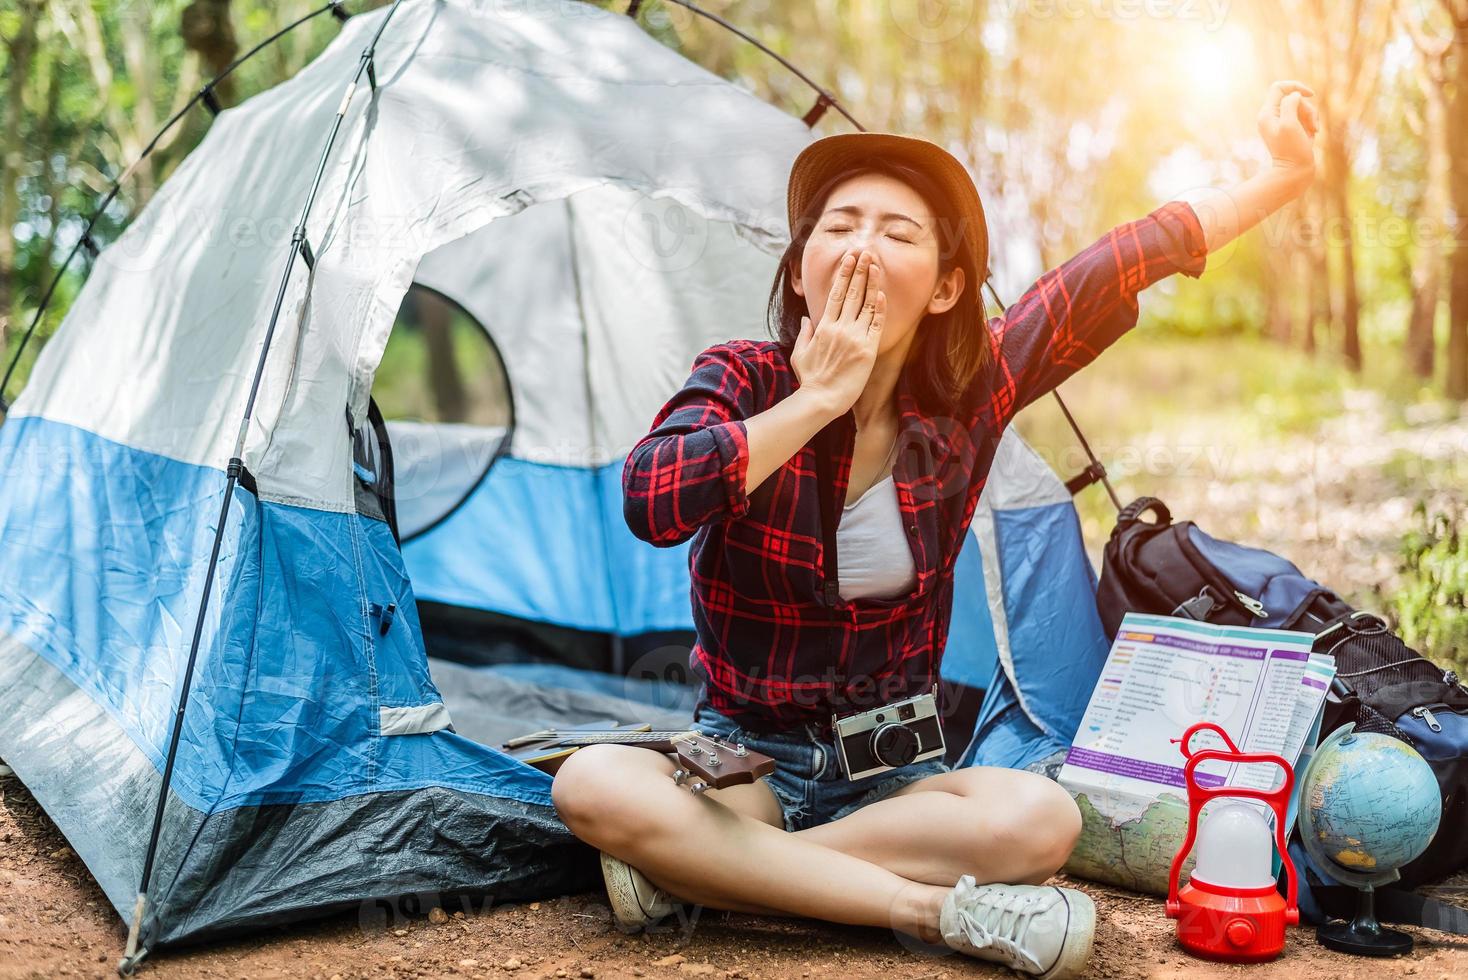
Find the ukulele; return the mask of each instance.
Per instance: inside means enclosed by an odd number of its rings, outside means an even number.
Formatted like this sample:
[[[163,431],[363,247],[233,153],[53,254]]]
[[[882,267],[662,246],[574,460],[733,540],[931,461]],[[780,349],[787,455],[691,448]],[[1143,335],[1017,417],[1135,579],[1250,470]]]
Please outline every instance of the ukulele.
[[[685,731],[653,731],[648,724],[617,725],[613,723],[592,723],[569,729],[547,729],[510,739],[501,746],[507,755],[552,775],[570,754],[586,745],[601,744],[635,745],[678,756],[679,767],[672,775],[676,783],[687,786],[694,794],[744,783],[751,783],[775,770],[775,761],[769,757],[750,750],[740,743],[729,743],[699,732]]]

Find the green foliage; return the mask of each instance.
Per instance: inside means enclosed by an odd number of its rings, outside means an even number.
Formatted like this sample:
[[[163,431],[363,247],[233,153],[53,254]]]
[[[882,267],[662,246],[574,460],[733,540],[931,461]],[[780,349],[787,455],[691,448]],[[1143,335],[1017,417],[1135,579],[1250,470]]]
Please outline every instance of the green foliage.
[[[484,330],[467,312],[452,304],[441,307],[447,311],[441,327],[447,333],[449,348],[437,362],[430,351],[423,311],[441,305],[432,294],[424,295],[413,289],[400,310],[374,378],[373,395],[386,418],[446,422],[459,422],[490,426],[508,425],[511,421],[507,372],[499,353]],[[463,404],[446,406],[444,390],[450,380],[463,391]],[[451,372],[455,377],[446,379],[445,372]]]
[[[1468,676],[1468,509],[1448,510],[1430,509],[1420,500],[1412,512],[1417,525],[1403,540],[1399,554],[1401,585],[1387,600],[1405,642],[1432,658],[1454,662],[1461,674]]]
[[[188,0],[100,2],[46,4],[38,25],[38,41],[25,82],[19,141],[22,159],[14,176],[17,212],[12,230],[15,248],[10,310],[0,309],[0,322],[9,321],[0,333],[0,371],[7,362],[19,334],[29,325],[39,301],[116,176],[135,162],[137,152],[204,80],[196,56],[185,50],[179,22]],[[115,240],[152,193],[205,134],[213,121],[206,109],[197,105],[166,138],[97,222],[92,237],[103,248]],[[232,77],[234,97],[242,100],[287,78],[320,52],[340,30],[332,17],[323,15],[301,26],[240,67]],[[289,22],[322,5],[321,0],[234,0],[230,8],[241,53]],[[6,394],[12,399],[23,387],[32,363],[85,281],[90,262],[84,251],[69,266]],[[10,42],[22,23],[16,5],[0,3],[0,41]],[[0,99],[9,81],[9,46],[0,42]],[[375,5],[371,0],[355,0],[348,8],[361,11]],[[95,35],[81,25],[86,15],[95,19]],[[94,51],[83,50],[91,36],[101,43]]]
[[[1108,471],[1124,503],[1143,494],[1173,499],[1193,492],[1200,480],[1239,480],[1231,468],[1255,446],[1279,443],[1291,436],[1312,433],[1326,420],[1339,414],[1350,377],[1345,368],[1325,366],[1304,354],[1249,337],[1180,337],[1163,319],[1150,316],[1061,389],[1061,395]],[[1022,411],[1015,423],[1022,435],[1064,479],[1075,475],[1086,465],[1075,436],[1053,398],[1045,398]],[[1093,486],[1075,497],[1087,541],[1103,542],[1115,520],[1116,510],[1102,488]]]

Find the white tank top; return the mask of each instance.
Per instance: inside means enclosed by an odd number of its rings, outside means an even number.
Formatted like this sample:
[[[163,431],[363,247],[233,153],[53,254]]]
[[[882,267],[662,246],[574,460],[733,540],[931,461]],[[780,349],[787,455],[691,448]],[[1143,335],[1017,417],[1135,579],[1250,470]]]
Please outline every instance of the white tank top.
[[[916,568],[904,529],[894,477],[890,474],[869,488],[854,502],[844,506],[837,532],[837,559],[840,596],[846,600],[869,597],[889,599],[904,596],[912,591],[917,581]]]

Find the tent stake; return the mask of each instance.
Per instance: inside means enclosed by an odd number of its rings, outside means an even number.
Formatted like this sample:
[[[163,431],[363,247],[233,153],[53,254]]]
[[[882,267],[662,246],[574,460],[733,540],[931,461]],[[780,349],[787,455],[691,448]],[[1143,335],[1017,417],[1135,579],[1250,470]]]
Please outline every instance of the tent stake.
[[[138,964],[143,958],[138,951],[139,936],[146,906],[146,900],[144,895],[140,893],[137,897],[125,947],[124,955],[117,968],[119,974],[125,977],[131,976],[135,971]]]

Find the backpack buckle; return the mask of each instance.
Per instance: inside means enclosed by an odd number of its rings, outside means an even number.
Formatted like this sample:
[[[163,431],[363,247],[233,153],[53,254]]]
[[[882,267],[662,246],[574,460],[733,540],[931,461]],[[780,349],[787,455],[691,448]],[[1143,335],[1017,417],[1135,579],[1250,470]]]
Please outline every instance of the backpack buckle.
[[[1173,611],[1171,615],[1205,622],[1210,612],[1220,603],[1210,592],[1211,586],[1205,584],[1197,596],[1193,597],[1178,605]]]

